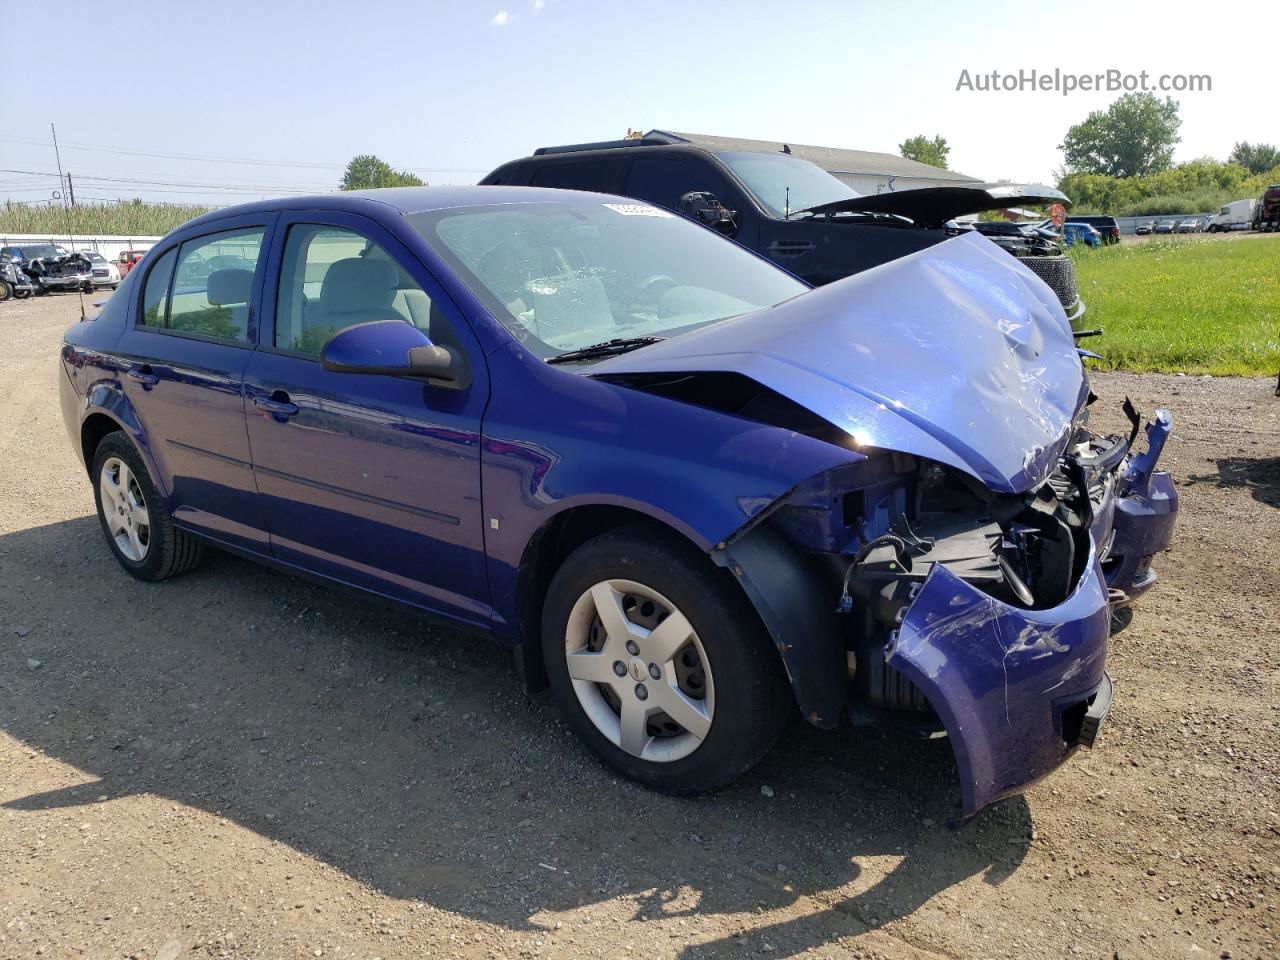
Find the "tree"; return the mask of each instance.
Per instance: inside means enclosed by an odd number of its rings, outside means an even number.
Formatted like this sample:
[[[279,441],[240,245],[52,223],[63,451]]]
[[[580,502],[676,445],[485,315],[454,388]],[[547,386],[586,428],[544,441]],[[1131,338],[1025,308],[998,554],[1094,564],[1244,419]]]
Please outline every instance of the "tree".
[[[900,155],[906,158],[940,168],[946,168],[949,152],[949,147],[944,137],[936,136],[931,140],[923,135],[918,135],[908,139],[899,145]]]
[[[393,170],[390,165],[373,155],[357,155],[348,163],[339,186],[341,190],[359,190],[385,187],[408,186],[425,186],[426,182],[410,172]]]
[[[1280,165],[1280,149],[1273,145],[1260,143],[1255,145],[1247,142],[1236,142],[1227,162],[1238,164],[1246,168],[1253,174],[1260,174],[1268,171]]]
[[[1066,164],[1073,171],[1120,177],[1142,176],[1167,170],[1172,166],[1173,148],[1180,139],[1178,132],[1181,123],[1178,113],[1179,104],[1168,96],[1162,102],[1153,93],[1126,93],[1103,111],[1094,111],[1082,122],[1070,127],[1059,149],[1063,150]]]

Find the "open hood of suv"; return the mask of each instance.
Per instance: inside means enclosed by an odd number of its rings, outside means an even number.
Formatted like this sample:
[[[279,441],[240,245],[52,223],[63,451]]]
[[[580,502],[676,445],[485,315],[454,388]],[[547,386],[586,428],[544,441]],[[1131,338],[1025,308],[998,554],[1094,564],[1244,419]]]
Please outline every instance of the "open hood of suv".
[[[773,307],[718,322],[583,368],[584,375],[625,382],[635,374],[733,373],[750,378],[842,430],[858,450],[884,449],[912,454],[957,467],[999,492],[1024,492],[1050,474],[1071,436],[1075,420],[1089,393],[1065,313],[1050,288],[1014,258],[977,233],[968,232],[918,252],[811,291]]]
[[[813,207],[801,212],[824,214],[847,212],[888,213],[906,217],[925,227],[936,227],[959,216],[1015,206],[1060,203],[1070,207],[1070,200],[1060,191],[1044,185],[990,183],[967,186],[954,186],[913,189],[845,199]]]

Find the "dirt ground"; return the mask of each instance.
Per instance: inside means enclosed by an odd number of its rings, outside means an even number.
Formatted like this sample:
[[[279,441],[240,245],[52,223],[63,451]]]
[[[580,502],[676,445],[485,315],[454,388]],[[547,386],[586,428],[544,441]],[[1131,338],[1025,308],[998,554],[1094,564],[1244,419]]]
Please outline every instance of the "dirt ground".
[[[1273,381],[1098,375],[1096,422],[1119,429],[1125,394],[1146,410],[1165,403],[1177,419],[1165,462],[1177,476],[1183,509],[1173,552],[1159,559],[1162,583],[1114,638],[1110,661],[1118,698],[1095,751],[1081,754],[1046,782],[954,831],[944,826],[958,799],[948,744],[863,729],[823,733],[797,723],[760,767],[725,792],[701,799],[668,799],[614,778],[585,753],[548,703],[524,698],[505,653],[489,643],[220,554],[189,575],[162,585],[141,585],[118,569],[101,537],[88,482],[71,449],[55,399],[59,334],[79,311],[74,295],[0,305],[0,846],[0,958],[190,958],[646,957],[1081,958],[1276,958],[1280,899],[1280,635],[1280,407]]]

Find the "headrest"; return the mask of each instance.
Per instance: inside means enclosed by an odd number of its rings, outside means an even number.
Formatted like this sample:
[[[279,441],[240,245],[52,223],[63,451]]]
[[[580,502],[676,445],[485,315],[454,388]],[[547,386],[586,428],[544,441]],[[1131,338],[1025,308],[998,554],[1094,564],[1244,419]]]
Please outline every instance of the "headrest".
[[[232,305],[246,303],[250,300],[254,275],[253,271],[245,269],[222,269],[211,272],[207,279],[206,295],[209,302],[216,305]]]
[[[333,263],[326,273],[322,284],[320,300],[322,310],[327,313],[350,313],[386,309],[393,303],[398,282],[398,271],[387,261],[362,258],[347,258]]]

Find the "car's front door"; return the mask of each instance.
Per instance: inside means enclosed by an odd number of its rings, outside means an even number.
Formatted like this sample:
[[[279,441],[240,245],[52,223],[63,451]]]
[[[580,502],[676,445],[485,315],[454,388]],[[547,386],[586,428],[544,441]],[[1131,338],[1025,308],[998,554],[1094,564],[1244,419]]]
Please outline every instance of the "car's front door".
[[[221,222],[206,232],[188,236],[150,260],[142,283],[132,287],[139,300],[133,307],[133,318],[115,349],[123,366],[120,378],[175,518],[180,523],[230,545],[266,552],[268,544],[250,464],[241,381],[256,339],[256,305],[261,286],[270,223],[261,220]]]
[[[270,265],[262,341],[245,375],[248,439],[274,555],[287,563],[464,620],[489,623],[480,494],[480,426],[489,388],[483,355],[469,327],[427,271],[387,230],[362,217],[329,214],[283,217]],[[326,371],[319,362],[322,345],[333,332],[356,323],[395,319],[421,327],[433,341],[463,354],[469,373],[457,388],[434,385],[420,379]]]

